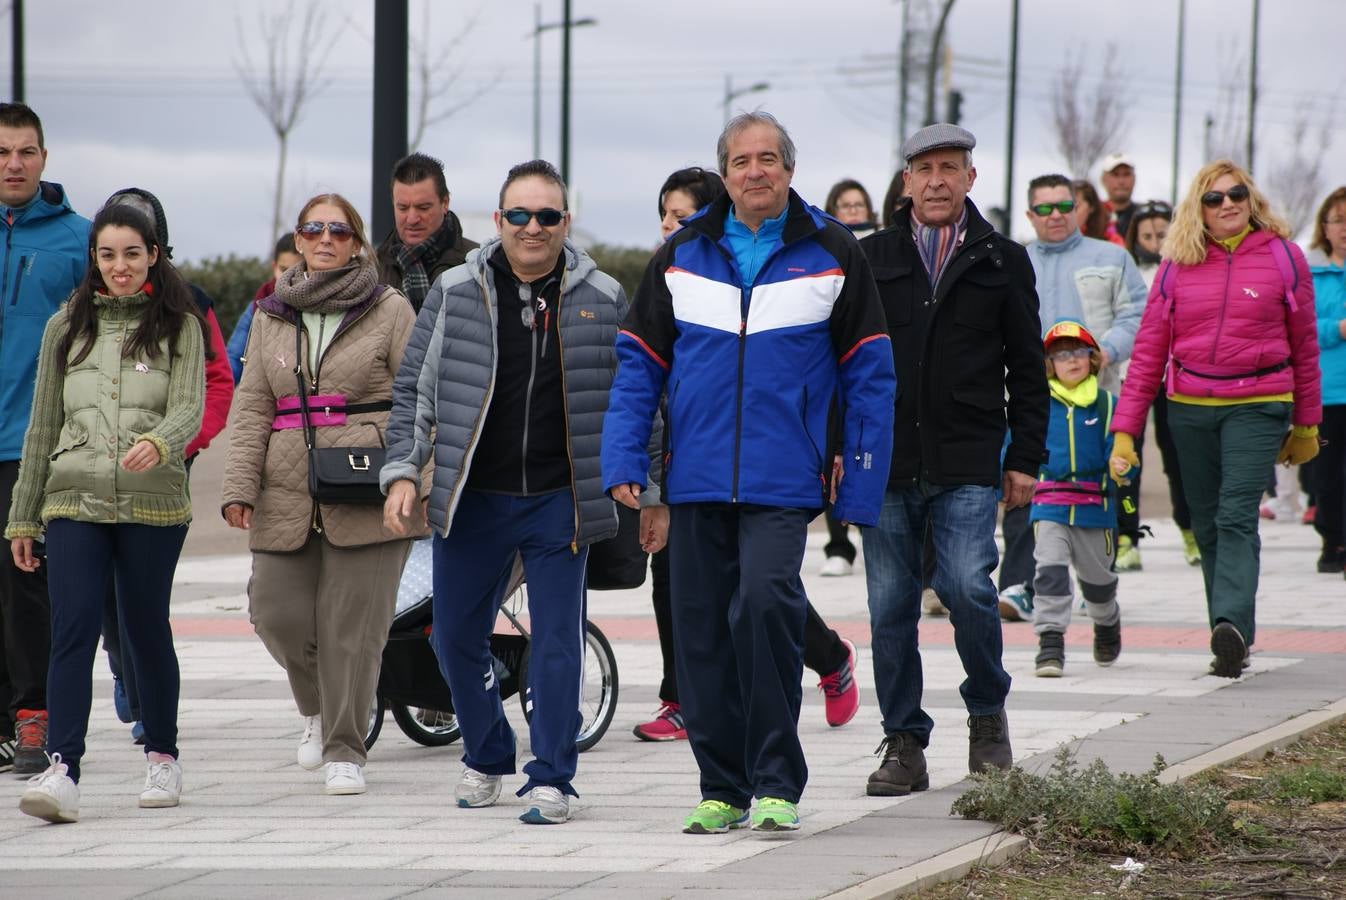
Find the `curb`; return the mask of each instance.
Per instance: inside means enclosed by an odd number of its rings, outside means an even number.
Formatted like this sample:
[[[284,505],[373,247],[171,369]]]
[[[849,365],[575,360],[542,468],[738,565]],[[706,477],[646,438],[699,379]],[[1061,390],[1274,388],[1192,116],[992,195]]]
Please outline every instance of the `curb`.
[[[881,900],[914,894],[939,884],[959,879],[976,867],[996,867],[1028,847],[1027,838],[998,831],[987,838],[962,845],[915,864],[872,878],[827,896],[833,900]],[[1346,719],[1346,697],[1320,709],[1301,714],[1276,725],[1166,768],[1158,778],[1164,784],[1187,779],[1211,768],[1244,759],[1257,759]]]

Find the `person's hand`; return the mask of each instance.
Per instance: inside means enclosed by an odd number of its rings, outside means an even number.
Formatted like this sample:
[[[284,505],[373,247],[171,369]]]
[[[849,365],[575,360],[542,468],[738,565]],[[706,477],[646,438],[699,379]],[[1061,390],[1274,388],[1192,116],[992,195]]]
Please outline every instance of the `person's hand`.
[[[639,509],[639,496],[642,490],[639,484],[635,483],[615,485],[610,492],[612,499],[631,509]]]
[[[1115,432],[1114,437],[1113,447],[1110,459],[1109,475],[1119,487],[1130,483],[1130,472],[1140,465],[1139,459],[1134,447],[1134,439],[1131,434],[1124,432]]]
[[[239,503],[231,503],[223,508],[223,515],[229,527],[245,530],[250,529],[253,516],[253,507]]]
[[[837,491],[840,484],[844,477],[844,468],[841,455],[836,455],[833,460],[832,469],[832,475],[830,483],[829,502],[835,504],[837,495]]]
[[[425,520],[425,505],[417,502],[417,483],[407,479],[399,479],[390,485],[384,505],[384,524],[387,529],[400,536],[408,534],[408,525],[419,508],[418,526],[423,525]]]
[[[1101,372],[1109,366],[1112,362],[1112,358],[1108,351],[1100,348],[1100,367],[1099,371]]]
[[[14,564],[17,568],[26,573],[34,573],[41,564],[41,560],[33,554],[33,538],[29,537],[11,538],[11,551]]]
[[[1006,510],[1027,506],[1031,501],[1037,480],[1034,476],[1024,473],[1008,469],[1003,472],[1002,489]]]
[[[160,463],[159,450],[154,443],[148,440],[143,439],[138,441],[129,449],[120,462],[121,467],[126,471],[135,473],[147,471]]]
[[[1318,431],[1316,426],[1294,426],[1284,439],[1279,453],[1276,462],[1285,466],[1304,464],[1317,456],[1319,451]]]
[[[667,542],[669,523],[669,511],[667,505],[655,505],[640,510],[639,529],[641,548],[647,553],[655,553],[664,548]]]

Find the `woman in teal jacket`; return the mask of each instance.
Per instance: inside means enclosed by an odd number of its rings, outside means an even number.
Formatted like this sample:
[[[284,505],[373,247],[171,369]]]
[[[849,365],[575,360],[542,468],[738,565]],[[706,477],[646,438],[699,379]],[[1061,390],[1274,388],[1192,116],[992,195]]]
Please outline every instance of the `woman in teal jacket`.
[[[1322,539],[1322,551],[1318,561],[1318,572],[1328,574],[1342,573],[1346,563],[1346,185],[1331,192],[1318,210],[1308,260],[1314,284],[1320,358],[1323,417],[1319,436],[1325,441],[1319,459],[1313,463],[1317,509],[1313,525]]]

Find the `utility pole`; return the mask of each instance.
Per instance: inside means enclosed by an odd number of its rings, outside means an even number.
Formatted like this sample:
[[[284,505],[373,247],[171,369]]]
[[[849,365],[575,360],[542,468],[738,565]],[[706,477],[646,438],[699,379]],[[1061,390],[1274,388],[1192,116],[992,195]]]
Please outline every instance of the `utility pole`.
[[[1016,112],[1020,0],[1012,0],[1011,19],[1011,38],[1008,79],[1007,130],[1004,198],[1005,226],[1008,232],[1012,218],[1014,181],[1015,131]]]
[[[373,145],[371,179],[371,239],[378,242],[393,229],[391,186],[391,172],[396,162],[406,155],[408,142],[408,63],[409,17],[408,0],[374,0]]]
[[[1182,97],[1183,91],[1185,16],[1186,0],[1179,0],[1178,11],[1177,44],[1176,60],[1172,158],[1170,204],[1176,207],[1177,199],[1179,173]]]
[[[722,103],[723,121],[726,125],[731,117],[731,104],[736,98],[749,94],[765,91],[770,88],[770,84],[762,80],[747,87],[738,89],[733,88],[731,75],[726,73]]]
[[[11,27],[12,55],[11,99],[16,102],[23,102],[25,94],[24,63],[24,43],[23,0],[12,0],[12,23]]]
[[[542,23],[541,18],[541,5],[535,2],[535,29],[528,35],[533,41],[533,141],[532,158],[537,159],[542,158],[541,141],[541,35],[548,30],[558,29],[564,27],[564,22]],[[570,21],[570,29],[598,24],[597,18],[585,17]]]
[[[1246,162],[1247,168],[1250,173],[1254,170],[1255,130],[1258,84],[1258,59],[1259,37],[1260,0],[1252,0],[1252,8],[1250,70],[1248,119],[1246,141]]]
[[[905,162],[901,157],[901,147],[907,136],[907,109],[909,74],[909,59],[908,55],[909,39],[909,12],[911,0],[901,0],[902,5],[898,59],[897,113],[896,121],[897,131],[894,147],[894,162],[899,169]]]
[[[570,181],[569,171],[570,161],[570,111],[571,47],[571,0],[564,0],[563,5],[562,32],[562,68],[560,140],[560,172],[563,182],[569,187]]]

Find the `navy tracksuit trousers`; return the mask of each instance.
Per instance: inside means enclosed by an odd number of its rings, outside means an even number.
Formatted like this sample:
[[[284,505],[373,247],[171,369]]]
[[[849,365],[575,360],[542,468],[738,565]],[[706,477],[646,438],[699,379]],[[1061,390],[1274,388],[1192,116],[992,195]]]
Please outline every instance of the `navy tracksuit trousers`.
[[[728,503],[671,504],[669,539],[673,621],[679,693],[691,747],[699,767],[702,797],[747,809],[752,798],[774,797],[797,803],[807,781],[807,767],[796,729],[802,701],[802,657],[807,601],[800,576],[808,522],[817,511]]]
[[[578,756],[576,741],[582,722],[580,707],[585,646],[585,568],[589,548],[572,551],[575,517],[573,495],[569,489],[534,496],[519,496],[464,490],[447,537],[435,535],[433,547],[433,640],[441,671],[450,687],[464,745],[464,764],[484,774],[502,775],[516,772],[515,735],[504,714],[489,641],[517,553],[523,557],[531,632],[528,686],[533,713],[530,723],[530,746],[535,759],[523,767],[528,779],[519,796],[537,785],[552,785],[572,796]]]

